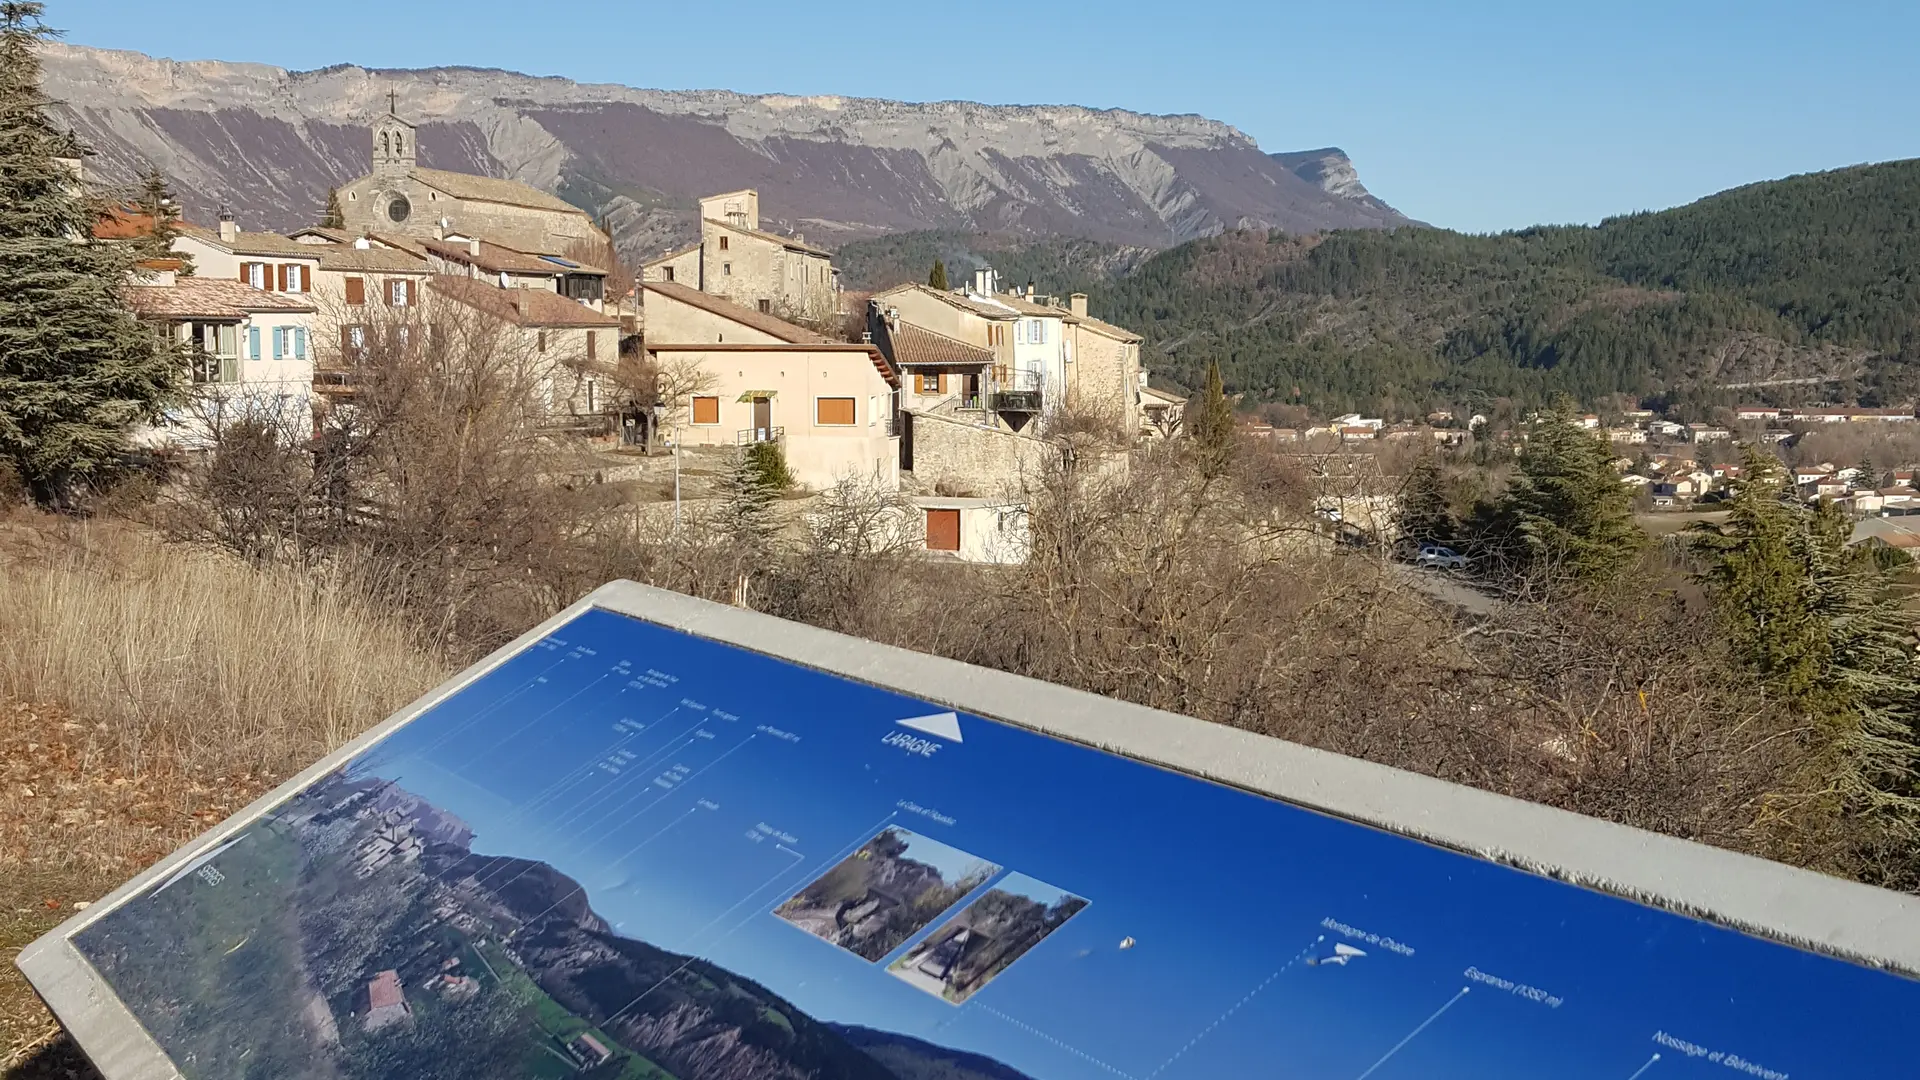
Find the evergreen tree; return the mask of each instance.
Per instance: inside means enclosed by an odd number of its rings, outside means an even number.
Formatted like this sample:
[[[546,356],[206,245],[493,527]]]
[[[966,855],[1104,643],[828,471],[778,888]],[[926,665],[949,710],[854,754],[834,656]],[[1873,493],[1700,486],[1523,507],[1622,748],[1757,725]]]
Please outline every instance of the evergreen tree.
[[[1235,432],[1232,405],[1225,395],[1221,373],[1217,361],[1210,363],[1203,389],[1186,403],[1183,413],[1183,425],[1205,469],[1213,473],[1223,469],[1231,454]]]
[[[336,229],[345,228],[344,211],[339,199],[337,187],[329,187],[321,216],[320,227]]]
[[[156,167],[151,167],[142,178],[140,190],[133,209],[152,220],[152,231],[139,239],[135,245],[141,259],[173,258],[182,262],[181,273],[191,274],[194,269],[191,256],[173,250],[173,241],[179,235],[181,215],[178,203],[163,173]]]
[[[947,271],[943,261],[936,258],[929,274],[928,281],[929,287],[945,292],[949,287]]]
[[[1402,486],[1397,522],[1400,532],[1405,539],[1415,544],[1452,543],[1455,528],[1443,470],[1434,454],[1426,453],[1411,468]]]
[[[85,196],[60,158],[77,158],[84,152],[76,140],[52,126],[40,88],[39,44],[54,34],[42,21],[43,4],[11,0],[0,4],[0,452],[42,504],[67,506],[83,485],[116,464],[132,424],[156,418],[175,389],[181,370],[170,350],[126,310],[121,293],[138,253],[130,246],[92,242],[90,233],[101,206]]]
[[[1578,581],[1592,583],[1615,577],[1645,549],[1646,535],[1633,523],[1631,494],[1612,468],[1610,446],[1579,425],[1572,403],[1563,399],[1532,426],[1513,485],[1503,501],[1520,565],[1530,569],[1553,569],[1568,572]]]
[[[735,542],[751,550],[763,552],[770,549],[778,528],[773,506],[780,490],[768,478],[764,460],[745,450],[734,451],[726,468],[715,481],[715,490],[719,498],[718,524],[722,533]]]
[[[1770,811],[1795,847],[1817,846],[1887,882],[1910,887],[1920,869],[1920,781],[1920,665],[1911,646],[1908,620],[1886,574],[1868,555],[1847,548],[1852,522],[1830,502],[1810,510],[1792,499],[1783,469],[1769,453],[1746,451],[1746,479],[1736,487],[1725,523],[1697,529],[1707,567],[1703,576],[1722,619],[1735,657],[1757,674],[1763,688],[1805,719],[1799,791],[1780,793]]]

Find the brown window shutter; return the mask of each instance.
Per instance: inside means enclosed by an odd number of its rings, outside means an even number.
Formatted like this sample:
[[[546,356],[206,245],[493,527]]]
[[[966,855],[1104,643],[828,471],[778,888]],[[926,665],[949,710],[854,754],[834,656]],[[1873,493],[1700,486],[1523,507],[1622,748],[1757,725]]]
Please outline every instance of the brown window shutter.
[[[586,358],[589,362],[596,360],[596,342],[597,334],[589,329],[586,333]]]
[[[817,399],[816,408],[816,426],[850,426],[856,424],[856,406],[855,399],[850,397],[822,397]]]
[[[947,375],[943,373],[936,375],[936,392],[944,395],[947,391]]]
[[[245,262],[239,262],[238,280],[244,283],[250,283],[250,268],[252,264]]]
[[[926,514],[926,546],[928,550],[957,552],[960,548],[960,511],[956,509],[927,509]]]
[[[288,264],[277,264],[274,268],[275,272],[272,276],[273,286],[277,291],[284,292],[288,290]]]
[[[340,326],[340,345],[343,356],[352,352],[352,326],[346,325]]]
[[[692,405],[692,424],[717,424],[719,420],[719,397],[698,396],[693,398]]]
[[[347,304],[356,306],[365,304],[365,279],[358,277],[346,277],[345,282],[345,296]]]

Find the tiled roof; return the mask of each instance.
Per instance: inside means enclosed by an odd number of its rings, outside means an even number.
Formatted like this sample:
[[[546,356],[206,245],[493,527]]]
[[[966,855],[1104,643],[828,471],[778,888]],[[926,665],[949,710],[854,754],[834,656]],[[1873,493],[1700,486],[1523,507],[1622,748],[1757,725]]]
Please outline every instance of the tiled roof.
[[[1150,386],[1141,388],[1142,396],[1170,404],[1184,403],[1186,399],[1162,389]]]
[[[1005,307],[982,302],[960,293],[934,289],[928,286],[919,284],[907,284],[883,291],[874,295],[871,300],[882,301],[888,297],[905,292],[920,292],[966,311],[988,318],[999,320],[1010,320],[1018,317],[1016,312]]]
[[[193,225],[181,225],[179,233],[222,248],[235,254],[309,258],[317,258],[316,245],[302,244],[279,234],[239,231],[232,242],[223,241],[218,232]]]
[[[438,275],[431,279],[429,287],[442,295],[522,327],[557,328],[614,328],[621,324],[617,317],[600,313],[574,300],[539,289],[501,288],[483,281],[450,275]]]
[[[289,238],[298,240],[299,237],[310,235],[323,237],[327,240],[337,244],[349,244],[356,238],[347,230],[321,226],[310,226],[288,233]]]
[[[105,240],[118,240],[135,239],[150,235],[156,226],[153,217],[132,207],[110,206],[102,214],[92,228],[91,234],[94,239]]]
[[[831,257],[831,253],[793,237],[757,230],[749,229],[716,219],[704,219],[709,223],[740,234],[770,241],[788,248],[825,257]]]
[[[235,280],[183,277],[171,285],[137,285],[128,287],[126,294],[128,304],[137,315],[154,318],[180,318],[241,319],[254,312],[313,312],[315,307],[285,295],[262,291]]]
[[[1077,320],[1082,327],[1112,338],[1126,342],[1138,342],[1144,340],[1140,334],[1090,316],[1076,316]]]
[[[902,321],[896,326],[881,320],[885,349],[894,363],[904,366],[939,364],[992,364],[995,358],[991,351]]]
[[[498,203],[587,216],[585,211],[554,196],[517,181],[420,167],[411,169],[413,179],[457,198]]]
[[[641,284],[644,290],[697,308],[772,336],[784,342],[799,344],[816,344],[831,343],[829,338],[766,313],[757,311],[679,283],[651,281]]]
[[[313,245],[319,254],[321,270],[350,272],[355,271],[377,271],[424,274],[429,271],[424,259],[403,250],[375,247],[359,248],[348,245]]]
[[[678,249],[666,252],[643,263],[643,267],[651,267],[676,258],[697,250],[702,246],[698,241]]]
[[[538,254],[528,253],[484,240],[480,241],[479,255],[473,255],[470,243],[442,240],[423,239],[416,242],[425,251],[449,260],[472,265],[491,273],[501,272],[552,275],[575,273],[604,275],[604,270],[570,259],[566,260],[573,265],[562,265]]]

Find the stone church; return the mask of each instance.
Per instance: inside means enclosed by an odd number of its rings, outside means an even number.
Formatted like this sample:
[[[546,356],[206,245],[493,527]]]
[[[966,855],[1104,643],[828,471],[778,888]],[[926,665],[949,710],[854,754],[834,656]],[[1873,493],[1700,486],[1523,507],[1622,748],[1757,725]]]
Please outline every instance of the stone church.
[[[416,162],[417,148],[415,126],[395,114],[390,99],[390,110],[372,125],[372,172],[338,188],[345,228],[357,234],[373,233],[431,238],[446,232],[477,236],[520,251],[561,255],[576,241],[606,242],[607,238],[586,212],[550,194],[512,180],[420,167]]]

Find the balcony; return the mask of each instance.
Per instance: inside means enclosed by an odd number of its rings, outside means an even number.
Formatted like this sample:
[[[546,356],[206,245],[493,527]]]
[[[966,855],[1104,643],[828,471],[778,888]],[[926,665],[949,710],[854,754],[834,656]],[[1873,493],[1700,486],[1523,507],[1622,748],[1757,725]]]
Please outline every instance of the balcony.
[[[1040,372],[1026,370],[1012,369],[1004,365],[996,365],[993,370],[987,401],[988,407],[995,412],[1036,414],[1042,412],[1042,389]]]
[[[779,443],[784,442],[784,426],[771,426],[739,430],[736,434],[736,444],[744,446],[762,442],[772,442]]]
[[[1007,413],[1038,413],[1042,411],[1042,395],[1039,389],[1029,390],[997,390],[989,396],[992,411]]]

